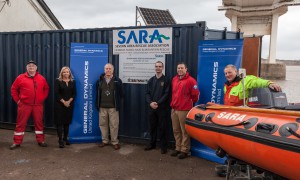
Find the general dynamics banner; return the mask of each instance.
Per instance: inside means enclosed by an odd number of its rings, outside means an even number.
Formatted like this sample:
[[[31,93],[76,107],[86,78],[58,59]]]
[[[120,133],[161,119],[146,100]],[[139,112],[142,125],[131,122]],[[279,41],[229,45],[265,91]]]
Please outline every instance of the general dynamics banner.
[[[223,104],[223,100],[224,94],[223,90],[224,84],[226,80],[224,73],[224,69],[226,65],[231,64],[235,65],[238,69],[240,67],[242,58],[243,40],[207,40],[199,42],[198,55],[198,74],[197,79],[200,92],[200,98],[198,104],[206,104],[207,102],[211,102],[219,104]]]
[[[104,66],[108,61],[108,45],[104,44],[91,44],[75,43],[71,43],[71,52],[70,67],[75,80],[76,80],[76,87],[77,93],[74,106],[73,119],[70,128],[69,138],[70,142],[76,143],[89,142],[96,142],[101,140],[99,125],[99,115],[97,109],[95,108],[96,94],[96,82],[99,78],[100,74],[104,73]]]

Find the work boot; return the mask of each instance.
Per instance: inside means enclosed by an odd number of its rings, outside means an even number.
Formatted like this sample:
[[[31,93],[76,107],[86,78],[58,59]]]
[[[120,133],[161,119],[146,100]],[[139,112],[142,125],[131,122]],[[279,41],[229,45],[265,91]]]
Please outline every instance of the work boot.
[[[175,157],[180,154],[180,151],[174,150],[170,155],[174,157]]]
[[[178,159],[184,159],[188,157],[188,154],[183,152],[182,152],[178,155]]]
[[[41,147],[47,147],[48,146],[45,142],[41,142],[37,144]]]
[[[119,144],[115,144],[114,146],[113,144],[113,147],[115,150],[119,150],[120,149],[120,145]]]
[[[64,148],[65,146],[64,145],[64,141],[60,140],[59,141],[59,148]]]
[[[13,144],[8,148],[11,150],[13,150],[21,146],[18,144]]]
[[[99,144],[100,149],[101,148],[106,146],[110,144],[106,143],[103,142]]]
[[[63,140],[64,140],[66,145],[70,145],[70,141],[69,143],[68,138],[64,138]]]

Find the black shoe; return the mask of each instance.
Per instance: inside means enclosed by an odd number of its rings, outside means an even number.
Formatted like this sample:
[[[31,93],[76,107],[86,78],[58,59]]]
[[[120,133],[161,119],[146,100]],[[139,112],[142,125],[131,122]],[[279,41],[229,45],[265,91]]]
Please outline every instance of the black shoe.
[[[155,147],[150,145],[145,148],[143,149],[146,151],[147,151],[157,148]]]
[[[161,149],[161,154],[166,154],[167,153],[167,149]]]
[[[70,143],[67,138],[62,139],[64,140],[66,145],[70,145]]]
[[[21,146],[18,144],[13,144],[8,148],[11,150],[13,150]]]
[[[64,142],[63,141],[59,141],[59,148],[64,148],[65,146],[64,147]]]
[[[175,157],[180,154],[180,151],[174,150],[170,155],[174,157]]]
[[[178,155],[178,159],[184,159],[188,157],[188,154],[183,152],[182,152]]]
[[[48,146],[45,142],[41,142],[37,144],[41,147],[47,147]]]

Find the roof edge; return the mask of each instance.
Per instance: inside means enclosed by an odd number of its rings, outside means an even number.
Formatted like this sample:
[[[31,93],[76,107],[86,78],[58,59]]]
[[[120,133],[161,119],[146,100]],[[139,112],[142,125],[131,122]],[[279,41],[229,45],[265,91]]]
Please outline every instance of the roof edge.
[[[55,25],[56,25],[58,29],[64,29],[64,28],[52,12],[50,8],[48,6],[44,1],[45,0],[37,0],[37,1],[43,9],[51,19]]]

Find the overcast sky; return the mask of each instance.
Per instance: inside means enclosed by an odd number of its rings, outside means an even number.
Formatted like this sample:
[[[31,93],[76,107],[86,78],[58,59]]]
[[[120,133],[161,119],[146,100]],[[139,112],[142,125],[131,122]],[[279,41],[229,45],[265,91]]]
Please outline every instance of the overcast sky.
[[[169,9],[178,24],[194,23],[197,21],[206,21],[208,28],[222,30],[227,26],[229,31],[231,28],[231,24],[229,19],[225,17],[225,11],[218,11],[218,6],[222,6],[222,0],[150,0],[98,0],[44,0],[65,29],[92,28],[131,26],[135,26],[135,6],[158,9]],[[300,21],[298,17],[300,17],[300,6],[289,7],[288,12],[279,18],[279,22],[277,44],[277,59],[300,60]],[[269,36],[265,36],[263,39],[263,48],[262,57],[267,59],[268,53]]]

